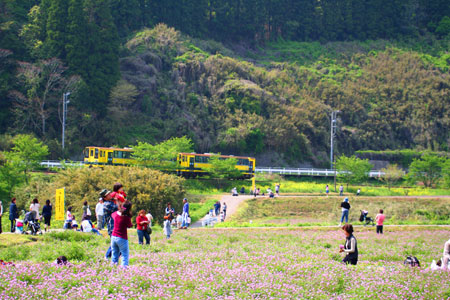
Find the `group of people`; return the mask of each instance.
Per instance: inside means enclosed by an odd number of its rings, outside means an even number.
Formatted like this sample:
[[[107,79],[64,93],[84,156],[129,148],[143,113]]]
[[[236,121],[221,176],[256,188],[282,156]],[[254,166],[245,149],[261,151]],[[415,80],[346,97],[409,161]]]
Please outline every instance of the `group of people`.
[[[344,192],[344,188],[342,184],[339,187],[339,195],[342,196],[343,196]],[[327,197],[328,197],[330,191],[328,183],[325,188],[325,192]],[[360,195],[361,191],[360,187],[359,189],[358,187],[356,194],[358,196]]]
[[[163,231],[167,239],[169,239],[173,232],[172,227],[179,229],[186,229],[190,226],[191,222],[189,211],[189,203],[186,197],[183,200],[183,205],[182,212],[175,215],[175,211],[170,203],[167,204],[165,211],[163,227]]]
[[[275,192],[273,192],[271,188],[267,188],[266,193],[267,191],[267,196],[270,198],[274,198],[275,196],[279,196],[281,183],[277,183],[275,186]],[[265,195],[264,191],[261,195],[261,191],[260,188],[255,187],[252,192],[253,196],[256,197],[260,195],[265,196]]]

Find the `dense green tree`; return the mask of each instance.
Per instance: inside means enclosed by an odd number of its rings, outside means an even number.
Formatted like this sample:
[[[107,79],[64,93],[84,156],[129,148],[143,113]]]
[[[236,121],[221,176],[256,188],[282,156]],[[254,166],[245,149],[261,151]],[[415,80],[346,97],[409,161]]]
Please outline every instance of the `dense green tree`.
[[[222,188],[223,180],[229,179],[238,178],[242,176],[241,172],[236,168],[237,162],[237,158],[230,158],[224,159],[218,155],[214,155],[209,157],[209,162],[208,160],[209,166],[205,170],[208,174],[208,176],[216,180],[217,186],[218,188]]]
[[[369,176],[369,173],[373,165],[366,160],[359,159],[354,156],[348,157],[344,156],[340,156],[336,162],[336,169],[338,172],[338,178],[343,181],[347,184],[347,190],[349,184],[352,183],[354,184],[363,182],[367,180]]]
[[[386,168],[382,168],[380,171],[384,173],[384,174],[380,176],[379,180],[386,182],[388,185],[388,189],[390,189],[393,184],[399,180],[404,176],[404,171],[395,164],[389,164]]]
[[[445,157],[441,157],[434,155],[427,154],[421,157],[423,158],[413,160],[409,168],[408,178],[412,181],[417,182],[423,183],[425,187],[433,187],[439,180],[442,176],[442,170],[445,165],[447,160]]]
[[[46,14],[47,18],[46,23],[46,37],[43,46],[43,51],[46,58],[55,57],[62,59],[66,59],[66,54],[67,30],[66,26],[69,0],[52,0]]]

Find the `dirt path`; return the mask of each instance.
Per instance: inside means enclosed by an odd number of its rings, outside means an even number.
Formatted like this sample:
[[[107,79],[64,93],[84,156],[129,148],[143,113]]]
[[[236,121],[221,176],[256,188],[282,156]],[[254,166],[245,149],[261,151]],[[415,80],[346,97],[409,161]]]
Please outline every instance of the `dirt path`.
[[[220,201],[223,207],[223,203],[225,202],[227,206],[227,214],[225,222],[230,219],[231,216],[237,212],[238,208],[242,202],[253,197],[254,196],[239,196],[223,195]],[[203,218],[196,222],[191,225],[190,228],[197,228],[202,227],[202,222]]]

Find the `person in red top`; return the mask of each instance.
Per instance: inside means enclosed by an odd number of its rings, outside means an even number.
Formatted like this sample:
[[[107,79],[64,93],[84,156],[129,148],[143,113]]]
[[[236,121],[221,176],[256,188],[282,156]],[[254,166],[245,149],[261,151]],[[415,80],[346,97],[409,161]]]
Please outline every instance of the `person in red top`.
[[[137,219],[136,217],[137,228],[138,240],[139,244],[143,245],[143,239],[145,236],[146,244],[150,244],[150,236],[148,232],[147,233],[147,229],[149,225],[149,221],[147,217],[146,218],[146,214],[145,210],[140,210]]]
[[[383,223],[385,219],[385,215],[383,213],[383,209],[380,209],[379,212],[376,217],[376,230],[377,234],[383,234]]]
[[[132,205],[130,201],[126,201],[119,209],[119,211],[115,212],[111,215],[114,221],[114,228],[112,232],[111,240],[112,256],[112,263],[117,264],[119,259],[120,253],[122,256],[122,261],[121,265],[125,267],[129,265],[129,245],[128,240],[127,229],[132,227],[131,216],[131,209]]]
[[[120,183],[115,183],[113,187],[113,192],[111,193],[111,197],[117,201],[117,205],[120,206],[126,201],[126,198],[127,196],[123,189],[123,185]]]

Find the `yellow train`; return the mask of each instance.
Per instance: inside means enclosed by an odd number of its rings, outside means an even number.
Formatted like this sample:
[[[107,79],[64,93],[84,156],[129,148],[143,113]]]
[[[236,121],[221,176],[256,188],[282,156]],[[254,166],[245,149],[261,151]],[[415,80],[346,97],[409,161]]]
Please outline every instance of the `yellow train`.
[[[84,149],[84,163],[88,166],[119,165],[131,165],[135,163],[135,161],[132,156],[133,150],[130,148],[109,148],[103,147],[89,146]],[[204,174],[206,173],[205,169],[210,167],[209,158],[215,154],[178,153],[177,158],[176,170],[177,174],[187,177],[193,177]],[[234,156],[218,155],[220,159],[233,158],[237,160],[236,168],[242,173],[242,177],[250,178],[254,176],[256,161],[254,157]]]

